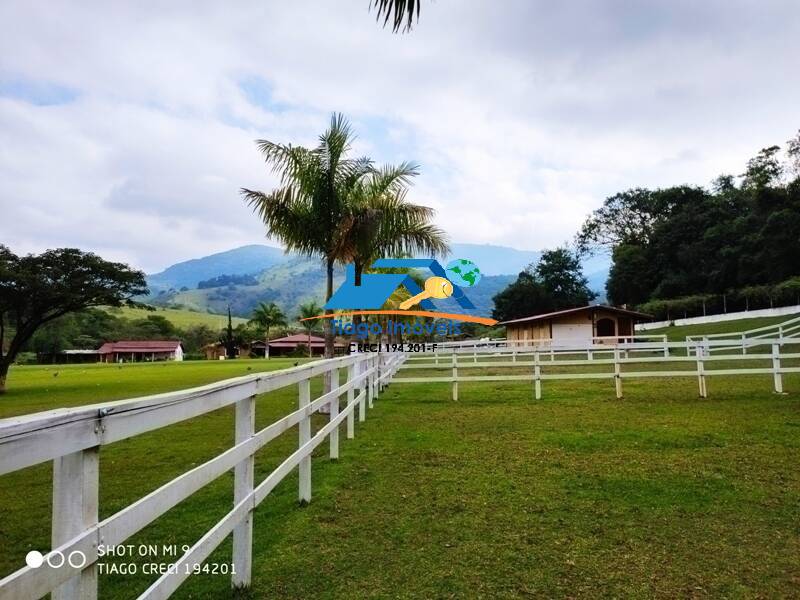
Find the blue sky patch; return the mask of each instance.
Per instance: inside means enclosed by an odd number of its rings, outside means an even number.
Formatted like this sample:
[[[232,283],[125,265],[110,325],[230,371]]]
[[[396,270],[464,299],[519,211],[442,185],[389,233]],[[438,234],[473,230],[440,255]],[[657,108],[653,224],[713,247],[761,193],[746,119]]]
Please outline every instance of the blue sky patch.
[[[77,90],[53,82],[37,81],[20,77],[16,77],[0,74],[0,97],[6,97],[15,99],[39,106],[46,106],[66,104],[75,100],[79,94]]]

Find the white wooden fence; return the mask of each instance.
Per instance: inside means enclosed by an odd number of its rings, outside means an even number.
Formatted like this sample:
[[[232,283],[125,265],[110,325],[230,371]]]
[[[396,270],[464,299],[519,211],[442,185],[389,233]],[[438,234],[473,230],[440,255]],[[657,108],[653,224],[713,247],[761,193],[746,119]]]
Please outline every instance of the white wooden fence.
[[[705,340],[697,342],[631,342],[615,344],[569,345],[554,346],[544,349],[537,344],[525,347],[471,346],[451,347],[436,353],[412,355],[399,367],[403,370],[449,371],[448,375],[397,376],[393,379],[393,383],[426,383],[441,382],[452,384],[452,400],[458,400],[458,383],[466,382],[534,381],[534,398],[541,399],[543,382],[549,380],[609,379],[614,381],[616,397],[623,397],[623,379],[663,377],[697,377],[700,397],[708,397],[706,377],[764,374],[772,375],[774,392],[783,393],[782,375],[788,373],[800,373],[800,367],[782,365],[781,360],[800,359],[800,353],[782,352],[782,340],[750,339],[742,343],[751,351],[746,354],[710,355],[715,346],[729,346],[731,342],[724,340]],[[766,366],[739,368],[710,368],[715,362],[743,360],[767,362]],[[463,375],[463,370],[495,369],[516,371],[510,374]],[[566,372],[559,367],[585,367],[605,364],[609,371]],[[626,366],[639,364],[668,367],[656,370],[625,370]],[[677,369],[673,365],[690,363],[691,368]],[[631,356],[635,351],[641,355]],[[753,353],[760,346],[760,352]]]
[[[53,499],[52,548],[39,568],[26,566],[0,580],[0,600],[37,599],[51,592],[54,600],[94,600],[97,596],[97,563],[100,547],[117,546],[188,497],[229,470],[234,469],[234,507],[141,595],[141,599],[168,598],[229,534],[233,533],[233,587],[245,587],[250,585],[252,556],[252,512],[293,468],[299,468],[299,498],[302,503],[311,500],[311,454],[316,447],[329,437],[331,460],[339,457],[339,427],[346,421],[347,438],[354,438],[356,409],[360,422],[404,359],[403,355],[357,354],[319,361],[288,370],[254,374],[192,389],[148,397],[47,412],[0,420],[0,475],[53,460]],[[103,521],[98,523],[99,447],[214,411],[235,403],[235,446],[176,478]],[[254,431],[255,396],[297,383],[299,408],[259,431]],[[254,455],[259,449],[295,425],[299,426],[298,448],[261,482],[254,486]],[[330,372],[333,389],[312,401],[310,387],[311,378]],[[311,414],[329,404],[331,420],[311,436]],[[346,370],[346,382],[339,384],[339,371]],[[339,399],[346,394],[345,407],[340,410]]]
[[[748,342],[755,340],[776,339],[781,345],[800,342],[800,316],[777,324],[760,327],[744,331],[701,335],[687,336],[686,341],[695,344],[710,340],[726,340],[728,344],[721,344],[711,348],[711,351],[718,352],[729,350],[740,350],[742,354],[747,354]]]

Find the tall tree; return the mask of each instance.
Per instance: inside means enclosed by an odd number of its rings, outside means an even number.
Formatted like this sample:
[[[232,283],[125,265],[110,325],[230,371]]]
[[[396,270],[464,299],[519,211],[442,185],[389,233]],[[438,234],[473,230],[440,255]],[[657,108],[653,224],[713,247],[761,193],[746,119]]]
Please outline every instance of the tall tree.
[[[321,256],[325,264],[327,281],[326,302],[333,293],[333,271],[340,245],[339,239],[340,225],[346,214],[346,201],[356,184],[373,171],[372,162],[367,158],[349,158],[351,145],[355,136],[347,119],[342,114],[333,114],[329,128],[320,136],[318,146],[311,149],[262,140],[256,142],[266,162],[280,178],[280,187],[268,193],[246,189],[241,190],[246,201],[262,219],[271,235],[279,239],[288,251],[293,251],[310,256]],[[330,319],[325,320],[325,357],[332,357],[334,345]]]
[[[268,303],[262,302],[254,309],[252,317],[249,323],[257,325],[261,327],[265,330],[265,358],[269,359],[269,350],[270,328],[277,326],[285,326],[287,323],[285,315],[277,305],[273,302]]]
[[[676,186],[658,190],[634,190],[610,197],[584,224],[578,239],[583,247],[606,245],[612,248],[613,263],[607,285],[608,297],[615,303],[639,304],[683,297],[718,296],[743,297],[734,290],[775,284],[800,274],[800,264],[796,258],[800,251],[800,175],[786,182],[784,175],[794,173],[793,162],[800,153],[800,139],[789,140],[786,156],[788,164],[782,163],[778,145],[765,148],[749,161],[739,184],[731,175],[722,175],[713,182],[709,190],[691,186]]]
[[[221,337],[220,342],[224,347],[226,352],[226,358],[231,359],[236,358],[238,349],[243,341],[240,337],[236,335],[232,323],[231,308],[230,303],[227,308],[227,326],[223,337]]]
[[[356,184],[350,194],[346,206],[346,215],[342,221],[337,254],[340,261],[354,264],[355,285],[360,286],[364,270],[380,257],[426,254],[433,256],[445,256],[449,251],[446,234],[430,222],[436,212],[431,208],[407,202],[407,189],[411,179],[418,174],[418,167],[410,163],[403,163],[398,166],[385,166],[372,172]],[[361,315],[353,315],[354,330],[361,321]]]
[[[565,247],[561,247],[551,250],[544,250],[534,270],[536,277],[542,284],[546,292],[552,299],[556,310],[586,305],[597,295],[589,289],[587,279],[583,276],[581,264],[578,255]]]
[[[519,274],[517,280],[493,298],[494,303],[493,318],[503,321],[515,319],[585,305],[597,296],[588,287],[586,279],[582,273],[579,257],[567,248],[558,248],[544,252],[536,265],[529,265],[527,269]]]
[[[296,317],[300,324],[306,331],[308,338],[308,351],[309,357],[313,357],[311,337],[312,332],[318,328],[319,324],[318,320],[312,318],[320,315],[321,307],[314,301],[310,301],[300,305],[299,310],[299,315]]]
[[[120,306],[127,303],[132,304],[132,297],[147,293],[144,274],[123,264],[106,261],[94,254],[68,248],[49,250],[39,255],[18,256],[0,244],[0,394],[5,393],[8,370],[19,352],[41,326],[70,313],[94,306]]]

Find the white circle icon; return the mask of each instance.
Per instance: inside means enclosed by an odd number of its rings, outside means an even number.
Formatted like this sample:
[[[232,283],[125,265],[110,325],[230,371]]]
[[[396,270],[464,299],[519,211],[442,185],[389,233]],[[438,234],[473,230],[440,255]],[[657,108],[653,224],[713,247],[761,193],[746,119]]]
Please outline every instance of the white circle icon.
[[[52,568],[61,568],[64,564],[66,560],[64,554],[60,551],[53,551],[47,555],[46,559],[48,564]],[[60,558],[60,562],[56,561]]]
[[[87,561],[86,555],[82,551],[76,550],[69,554],[68,558],[68,562],[71,567],[76,568],[82,568],[86,565]],[[77,557],[78,560],[73,561],[73,557]]]
[[[25,558],[25,561],[28,567],[33,568],[40,568],[44,561],[44,558],[41,552],[35,550],[28,552]]]

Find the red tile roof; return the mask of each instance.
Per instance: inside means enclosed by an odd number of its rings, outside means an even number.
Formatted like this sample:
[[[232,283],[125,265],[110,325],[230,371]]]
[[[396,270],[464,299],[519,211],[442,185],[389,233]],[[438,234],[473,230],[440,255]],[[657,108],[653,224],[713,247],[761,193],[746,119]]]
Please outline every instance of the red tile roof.
[[[309,336],[305,334],[296,334],[270,340],[269,342],[270,348],[293,348],[299,345],[309,346]],[[312,335],[310,338],[310,346],[314,348],[324,347],[324,338],[322,337]],[[338,348],[346,345],[340,342],[336,342],[335,344]]]
[[[541,320],[553,318],[568,314],[595,309],[599,309],[614,313],[626,315],[645,320],[652,320],[654,316],[643,313],[626,309],[619,308],[607,305],[588,305],[580,307],[536,315],[497,323],[497,325],[502,325]]]
[[[181,341],[146,340],[148,341],[130,341],[108,342],[102,345],[98,352],[100,354],[106,354],[124,352],[131,353],[174,352],[181,345]]]

